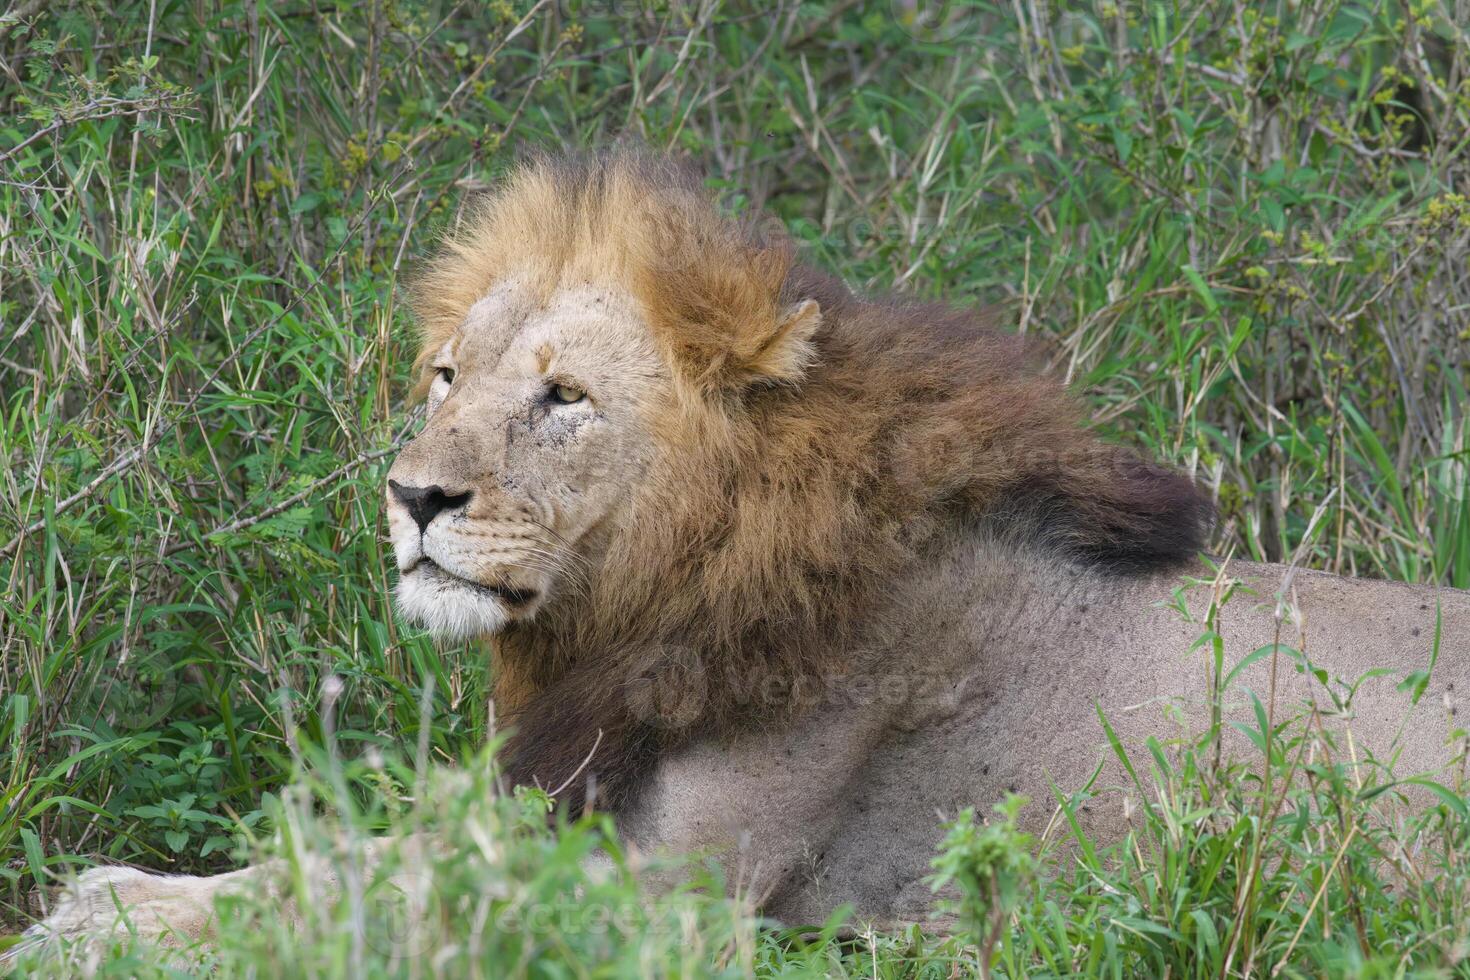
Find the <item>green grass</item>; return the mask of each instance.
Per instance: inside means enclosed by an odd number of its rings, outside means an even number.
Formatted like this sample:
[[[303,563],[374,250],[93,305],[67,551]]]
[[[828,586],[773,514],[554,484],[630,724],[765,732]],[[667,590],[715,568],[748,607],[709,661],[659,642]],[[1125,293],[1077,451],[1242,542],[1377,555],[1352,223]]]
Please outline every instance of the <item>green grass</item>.
[[[1222,550],[1355,574],[1470,587],[1470,199],[1470,21],[1459,1],[1264,3],[651,3],[267,4],[29,0],[0,19],[0,897],[0,933],[28,923],[56,878],[99,859],[201,873],[230,869],[274,829],[308,843],[332,834],[313,808],[359,832],[431,821],[475,858],[435,864],[432,891],[450,909],[431,939],[456,974],[574,976],[620,973],[937,976],[980,970],[982,945],[1005,975],[1318,975],[1464,971],[1470,944],[1463,795],[1422,814],[1440,829],[1443,853],[1401,855],[1338,774],[1293,768],[1288,731],[1260,736],[1281,777],[1273,789],[1196,762],[1207,743],[1161,755],[1126,746],[1150,792],[1149,831],[1111,854],[1043,855],[1033,875],[1005,822],[956,834],[948,858],[988,891],[971,900],[961,937],[775,932],[696,890],[653,901],[627,879],[574,895],[574,858],[599,828],[548,837],[515,799],[490,799],[482,759],[494,732],[483,653],[436,647],[392,619],[379,485],[391,451],[417,421],[402,400],[413,341],[397,287],[467,195],[497,176],[523,145],[589,145],[624,131],[704,161],[732,207],[761,207],[783,220],[813,258],[859,285],[1005,307],[1088,397],[1102,425],[1219,487]],[[423,961],[353,944],[353,926],[395,914],[389,903],[349,904],[289,942],[270,917],[224,931],[217,966],[221,974],[429,972]],[[527,931],[487,927],[511,905],[626,911],[614,929],[575,916]],[[421,797],[431,763],[469,763],[458,789]],[[510,843],[487,855],[466,829],[480,826]],[[323,683],[342,682],[328,713]],[[116,973],[152,969],[120,958]]]

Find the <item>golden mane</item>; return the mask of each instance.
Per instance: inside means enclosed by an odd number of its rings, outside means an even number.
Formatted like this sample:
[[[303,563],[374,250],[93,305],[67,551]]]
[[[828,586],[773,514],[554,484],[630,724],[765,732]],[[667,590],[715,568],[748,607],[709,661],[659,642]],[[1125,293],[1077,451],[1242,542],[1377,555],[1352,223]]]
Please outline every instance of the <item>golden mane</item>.
[[[991,316],[899,299],[857,297],[836,279],[797,263],[780,230],[723,215],[694,173],[663,158],[627,148],[589,157],[534,157],[473,211],[420,281],[415,303],[424,338],[420,369],[495,282],[510,276],[544,291],[588,279],[618,282],[632,289],[682,393],[658,433],[663,450],[585,596],[569,597],[499,638],[497,693],[518,727],[507,757],[512,777],[556,786],[578,768],[601,732],[596,774],[602,801],[620,806],[662,749],[688,735],[745,724],[756,709],[747,694],[760,677],[788,684],[837,670],[865,638],[854,633],[891,582],[958,535],[978,530],[1057,558],[1119,574],[1150,570],[1193,556],[1203,545],[1214,514],[1209,500],[1189,479],[1096,438],[1060,382],[1041,373],[1027,343],[994,327]],[[699,710],[677,729],[648,723],[630,693],[651,672],[675,675],[700,689]],[[819,308],[796,337],[787,335],[793,311]]]
[[[712,387],[740,377],[742,371],[765,373],[761,356],[785,309],[780,305],[781,287],[792,267],[793,251],[782,230],[765,240],[757,227],[721,216],[693,171],[670,160],[627,148],[594,157],[538,155],[518,167],[497,191],[474,203],[411,290],[411,299],[423,342],[415,373],[424,384],[424,364],[459,327],[469,309],[497,282],[513,276],[537,294],[548,295],[560,285],[589,280],[614,283],[635,293],[663,349],[690,380]]]

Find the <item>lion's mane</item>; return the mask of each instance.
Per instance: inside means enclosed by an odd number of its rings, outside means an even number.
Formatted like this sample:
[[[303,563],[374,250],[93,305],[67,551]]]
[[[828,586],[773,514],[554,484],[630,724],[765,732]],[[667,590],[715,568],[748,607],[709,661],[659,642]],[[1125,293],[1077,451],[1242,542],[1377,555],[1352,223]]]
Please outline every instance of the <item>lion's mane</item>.
[[[692,734],[730,731],[752,721],[751,678],[797,679],[841,670],[848,652],[873,642],[870,611],[894,581],[961,533],[988,533],[1060,559],[1121,575],[1144,573],[1192,556],[1203,546],[1214,515],[1210,500],[1190,479],[1098,438],[1060,382],[1043,372],[1031,344],[994,326],[994,316],[895,297],[859,297],[837,279],[797,262],[790,241],[772,223],[723,214],[695,171],[644,151],[622,148],[591,156],[534,156],[468,213],[420,279],[414,301],[424,341],[419,371],[480,297],[509,275],[546,290],[599,276],[633,291],[672,370],[677,394],[656,426],[663,455],[634,499],[586,593],[562,597],[533,621],[496,638],[497,698],[517,729],[505,756],[510,778],[555,788],[578,773],[564,793],[577,806],[591,781],[603,806],[623,806],[663,749]],[[676,726],[652,724],[636,693],[651,673],[698,688],[697,709]],[[783,312],[808,299],[820,304],[821,326],[800,342],[778,336]]]

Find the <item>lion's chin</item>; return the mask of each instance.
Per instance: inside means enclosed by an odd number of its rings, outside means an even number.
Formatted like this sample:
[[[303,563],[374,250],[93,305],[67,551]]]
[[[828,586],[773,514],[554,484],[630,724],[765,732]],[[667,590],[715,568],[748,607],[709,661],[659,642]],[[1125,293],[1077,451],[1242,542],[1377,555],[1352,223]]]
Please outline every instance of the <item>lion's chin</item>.
[[[402,574],[395,590],[396,607],[404,619],[425,629],[437,638],[454,641],[463,640],[499,633],[515,618],[518,606],[526,605],[519,595],[507,596],[444,573],[436,568],[420,566]]]

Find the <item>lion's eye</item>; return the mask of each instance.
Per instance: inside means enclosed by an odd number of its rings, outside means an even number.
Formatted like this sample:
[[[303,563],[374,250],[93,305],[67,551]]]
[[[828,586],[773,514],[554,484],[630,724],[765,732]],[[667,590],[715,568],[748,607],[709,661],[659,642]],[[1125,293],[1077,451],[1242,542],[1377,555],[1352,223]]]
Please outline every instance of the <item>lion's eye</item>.
[[[580,389],[566,384],[558,384],[551,387],[549,395],[552,400],[564,404],[573,404],[581,401],[586,397],[586,393]]]
[[[442,381],[447,384],[452,384],[455,376],[455,372],[452,368],[446,367],[437,367],[436,374],[437,379]]]

